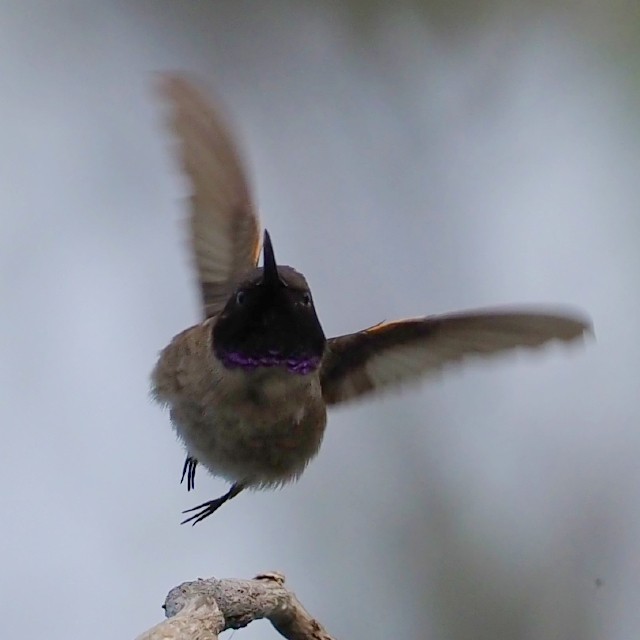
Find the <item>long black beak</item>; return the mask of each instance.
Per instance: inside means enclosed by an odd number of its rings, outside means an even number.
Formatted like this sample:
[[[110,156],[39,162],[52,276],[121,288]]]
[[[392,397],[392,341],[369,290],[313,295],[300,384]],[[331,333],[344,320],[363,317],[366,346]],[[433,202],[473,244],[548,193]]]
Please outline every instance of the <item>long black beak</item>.
[[[263,283],[268,286],[276,286],[281,284],[270,236],[266,228],[264,232],[263,251]]]

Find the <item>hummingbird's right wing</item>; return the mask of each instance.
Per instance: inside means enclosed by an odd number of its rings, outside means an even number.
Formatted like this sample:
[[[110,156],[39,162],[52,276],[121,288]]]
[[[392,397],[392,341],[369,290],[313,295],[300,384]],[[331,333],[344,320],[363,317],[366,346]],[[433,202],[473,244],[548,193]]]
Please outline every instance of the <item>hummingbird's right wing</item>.
[[[191,241],[196,263],[205,317],[212,317],[223,308],[229,296],[243,275],[256,266],[260,252],[260,225],[252,201],[243,165],[232,139],[219,114],[193,84],[181,76],[168,74],[161,77],[161,90],[171,107],[171,125],[178,138],[182,167],[191,184],[190,221]]]
[[[380,324],[359,332],[329,339],[320,374],[323,396],[328,405],[345,402],[369,393],[376,392],[426,376],[439,370],[445,365],[474,356],[485,356],[519,348],[536,348],[555,340],[567,342],[583,337],[590,329],[589,321],[575,316],[514,309],[479,311],[411,319]]]

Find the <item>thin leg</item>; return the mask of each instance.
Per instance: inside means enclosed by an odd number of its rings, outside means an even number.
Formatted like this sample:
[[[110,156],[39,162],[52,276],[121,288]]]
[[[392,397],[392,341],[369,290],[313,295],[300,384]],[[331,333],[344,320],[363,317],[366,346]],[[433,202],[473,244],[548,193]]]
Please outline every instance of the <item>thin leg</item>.
[[[203,520],[211,515],[221,506],[226,502],[239,494],[244,489],[244,485],[239,483],[233,484],[228,492],[219,498],[203,503],[193,508],[183,511],[183,513],[196,512],[191,516],[180,523],[182,524],[192,521],[192,526]]]
[[[183,467],[181,479],[179,484],[182,484],[186,476],[187,479],[187,490],[189,491],[195,488],[195,478],[196,468],[199,462],[194,458],[190,456],[187,456]]]

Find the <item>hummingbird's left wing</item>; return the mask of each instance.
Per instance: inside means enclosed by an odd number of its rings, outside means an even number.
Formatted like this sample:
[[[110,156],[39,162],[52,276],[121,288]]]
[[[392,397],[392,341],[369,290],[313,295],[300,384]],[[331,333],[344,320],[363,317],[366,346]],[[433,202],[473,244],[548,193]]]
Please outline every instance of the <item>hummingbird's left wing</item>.
[[[231,135],[219,113],[193,84],[181,76],[168,74],[161,77],[161,90],[171,106],[171,123],[178,140],[183,169],[190,182],[191,189],[190,206],[190,221],[191,241],[197,268],[205,317],[210,317],[220,312],[241,277],[256,266],[260,252],[261,242],[259,221],[252,200],[242,161]]]
[[[359,332],[329,339],[320,374],[323,396],[328,404],[336,404],[422,377],[439,370],[445,365],[473,356],[485,356],[518,348],[536,348],[555,340],[566,342],[578,339],[590,330],[590,323],[585,319],[575,316],[534,311],[511,310],[470,312],[382,323]]]

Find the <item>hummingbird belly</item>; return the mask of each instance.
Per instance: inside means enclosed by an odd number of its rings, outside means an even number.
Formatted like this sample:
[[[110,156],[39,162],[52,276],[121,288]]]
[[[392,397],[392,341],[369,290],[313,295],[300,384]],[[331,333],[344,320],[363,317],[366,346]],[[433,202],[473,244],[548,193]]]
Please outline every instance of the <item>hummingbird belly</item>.
[[[283,484],[297,478],[319,449],[326,424],[326,410],[321,396],[319,378],[314,374],[303,376],[282,370],[268,369],[249,375],[232,372],[213,382],[209,393],[202,399],[184,399],[171,403],[171,417],[178,434],[185,443],[190,454],[213,474],[254,487],[265,487]]]

